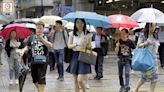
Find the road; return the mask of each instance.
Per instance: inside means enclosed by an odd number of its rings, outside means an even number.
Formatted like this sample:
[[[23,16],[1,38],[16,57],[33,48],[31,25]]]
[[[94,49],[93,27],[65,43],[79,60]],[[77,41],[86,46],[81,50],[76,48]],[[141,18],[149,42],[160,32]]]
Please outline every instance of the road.
[[[105,57],[104,66],[104,75],[103,79],[99,80],[95,80],[93,79],[95,74],[94,69],[94,67],[92,67],[92,74],[89,75],[89,81],[88,81],[90,88],[86,91],[89,92],[118,92],[120,87],[119,84],[118,74],[117,67],[117,58],[115,53],[111,52],[108,56]],[[47,73],[47,83],[46,87],[45,92],[74,92],[72,75],[69,74],[65,72],[64,81],[62,82],[55,79],[58,77],[57,70],[51,71],[50,71],[48,66]],[[3,62],[2,60],[3,64],[4,65],[0,66],[0,92],[19,92],[18,87],[18,85],[15,85],[9,86],[8,69],[8,65],[6,57],[6,53],[3,52],[2,56]],[[164,92],[164,69],[160,68],[159,69],[159,79],[156,88],[155,92]],[[26,81],[24,85],[23,92],[37,92],[36,88],[35,87],[32,83],[32,78],[31,80],[30,72],[27,77]],[[140,77],[140,73],[138,72],[133,73],[135,74],[131,74],[130,84],[132,90],[131,91],[129,92],[134,92],[132,91],[136,85],[136,84]],[[145,83],[139,92],[149,92],[149,84],[151,83],[147,82],[149,83]],[[65,69],[67,68],[68,64],[65,64]]]

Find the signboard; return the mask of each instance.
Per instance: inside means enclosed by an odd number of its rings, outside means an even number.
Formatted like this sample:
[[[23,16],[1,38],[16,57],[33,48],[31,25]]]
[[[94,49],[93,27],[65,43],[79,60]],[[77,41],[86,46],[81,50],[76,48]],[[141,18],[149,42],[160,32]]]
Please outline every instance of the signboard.
[[[2,5],[2,13],[7,17],[12,17],[14,13],[14,0],[3,0]]]
[[[73,12],[73,8],[70,6],[64,6],[60,7],[57,7],[55,11],[59,13],[68,13]]]

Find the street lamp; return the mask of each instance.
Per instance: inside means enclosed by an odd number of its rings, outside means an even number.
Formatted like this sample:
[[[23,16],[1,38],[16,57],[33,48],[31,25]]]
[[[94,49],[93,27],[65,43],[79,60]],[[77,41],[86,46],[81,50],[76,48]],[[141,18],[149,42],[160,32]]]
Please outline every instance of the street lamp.
[[[43,0],[41,0],[41,15],[44,16],[44,9],[43,4]]]

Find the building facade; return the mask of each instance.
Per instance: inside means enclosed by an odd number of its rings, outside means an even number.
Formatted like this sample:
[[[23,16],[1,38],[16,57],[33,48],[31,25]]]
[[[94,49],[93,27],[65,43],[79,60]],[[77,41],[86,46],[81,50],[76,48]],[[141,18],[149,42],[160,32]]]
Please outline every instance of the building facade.
[[[68,13],[74,11],[82,10],[85,11],[93,11],[94,9],[94,4],[92,3],[88,3],[88,0],[19,0],[17,4],[16,12],[17,16],[17,18],[22,18],[24,17],[29,18],[34,17],[32,18],[40,17],[44,15],[54,15],[63,16]]]
[[[52,13],[51,12],[53,8],[53,0],[19,0],[18,4],[17,2],[17,7],[16,12],[18,17],[16,18],[20,18],[24,17],[26,18],[39,17],[44,15],[48,15]]]

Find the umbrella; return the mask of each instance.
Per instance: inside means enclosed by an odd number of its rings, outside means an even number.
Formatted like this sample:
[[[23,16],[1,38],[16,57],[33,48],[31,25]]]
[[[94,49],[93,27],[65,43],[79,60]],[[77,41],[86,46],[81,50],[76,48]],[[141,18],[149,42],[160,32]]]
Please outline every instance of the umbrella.
[[[39,18],[32,18],[32,19],[36,24],[39,20]]]
[[[153,8],[143,8],[137,11],[131,15],[131,18],[137,21],[137,22],[141,22],[154,23],[164,23],[164,18],[163,20],[164,16],[164,13],[157,9]]]
[[[14,21],[16,23],[23,24],[28,28],[36,29],[36,25],[35,21],[30,18],[20,18],[22,19],[18,19]]]
[[[17,37],[18,38],[23,39],[30,35],[31,33],[31,32],[25,25],[16,23],[12,23],[14,24],[10,24],[5,27],[0,34],[6,39],[9,38],[10,32],[14,29],[16,29]]]
[[[30,23],[35,24],[35,21],[30,18],[20,18],[22,19],[18,19],[13,22],[17,23]]]
[[[1,14],[0,15],[0,24],[10,23],[9,22],[9,21],[6,17]]]
[[[25,25],[27,28],[36,29],[36,24],[30,23],[19,23]]]
[[[20,64],[20,67],[21,69],[19,73],[19,79],[18,77],[19,83],[19,88],[20,92],[22,92],[23,88],[26,78],[26,77],[28,73],[29,69],[26,65],[22,64]]]
[[[85,19],[86,23],[90,25],[92,25],[98,27],[106,27],[110,24],[112,23],[106,16],[100,15],[94,12],[90,12],[80,11],[75,11],[77,12],[73,12],[69,13],[63,17],[63,20],[68,20],[66,21],[74,22],[76,18],[81,18]]]
[[[74,23],[70,22],[68,23],[64,26],[65,28],[73,30],[74,26]],[[87,30],[89,30],[91,32],[96,32],[95,28],[93,28],[95,27],[91,25],[87,25]]]
[[[57,20],[61,20],[62,18],[61,17],[52,15],[53,16],[43,16],[39,19],[42,21],[46,24],[51,25],[55,25],[55,23]]]
[[[112,25],[108,25],[110,26],[108,27],[117,28],[121,27],[128,28],[138,27],[138,25],[136,21],[132,19],[128,16],[120,14],[114,14],[116,15],[111,15],[107,17],[112,21]]]

